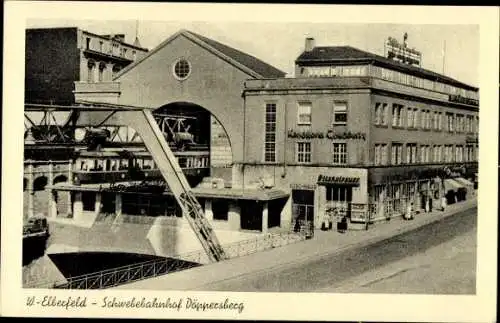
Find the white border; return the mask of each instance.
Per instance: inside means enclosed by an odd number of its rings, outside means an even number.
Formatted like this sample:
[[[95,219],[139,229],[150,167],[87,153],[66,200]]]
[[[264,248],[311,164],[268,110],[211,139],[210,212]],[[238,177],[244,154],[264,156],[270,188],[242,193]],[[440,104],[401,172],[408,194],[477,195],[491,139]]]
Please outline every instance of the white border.
[[[182,4],[79,2],[45,2],[11,1],[5,3],[3,120],[2,228],[1,305],[2,315],[19,316],[110,317],[184,318],[329,320],[349,320],[495,322],[496,289],[497,223],[498,89],[499,18],[497,7],[481,7],[366,6],[215,4]],[[161,20],[207,21],[308,22],[314,17],[314,22],[343,23],[459,24],[478,24],[480,28],[480,89],[481,95],[480,140],[483,144],[480,154],[479,179],[480,183],[478,233],[477,296],[460,296],[323,294],[178,292],[98,291],[50,291],[50,295],[79,295],[98,298],[104,295],[125,296],[194,297],[208,301],[228,297],[245,302],[245,310],[240,315],[233,312],[203,312],[105,309],[57,310],[53,308],[27,308],[24,304],[28,295],[46,296],[47,291],[21,290],[20,285],[21,244],[22,176],[22,160],[23,132],[22,121],[24,77],[24,26],[26,19],[35,17],[48,19]]]

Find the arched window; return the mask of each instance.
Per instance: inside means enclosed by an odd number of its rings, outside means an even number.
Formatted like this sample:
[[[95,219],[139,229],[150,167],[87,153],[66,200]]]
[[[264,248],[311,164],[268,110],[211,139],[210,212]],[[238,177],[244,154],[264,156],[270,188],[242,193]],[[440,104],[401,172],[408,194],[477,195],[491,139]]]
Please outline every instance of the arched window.
[[[99,82],[103,82],[104,80],[104,72],[106,68],[106,67],[105,63],[102,63],[102,61],[99,65],[99,74],[98,78]]]
[[[89,60],[87,64],[87,82],[90,83],[94,82],[95,78],[94,79],[94,74],[95,62],[91,60]]]
[[[117,65],[114,65],[112,69],[113,77],[121,70],[121,67]]]

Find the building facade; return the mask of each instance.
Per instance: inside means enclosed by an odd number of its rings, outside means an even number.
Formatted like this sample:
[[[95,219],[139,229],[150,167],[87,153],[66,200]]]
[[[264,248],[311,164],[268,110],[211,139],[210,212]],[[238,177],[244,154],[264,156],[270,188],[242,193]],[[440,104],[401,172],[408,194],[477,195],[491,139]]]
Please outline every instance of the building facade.
[[[296,60],[296,74],[294,78],[285,78],[285,73],[247,54],[192,32],[182,30],[170,37],[141,59],[116,74],[111,83],[76,82],[75,99],[144,107],[167,112],[173,107],[183,109],[198,108],[210,112],[212,126],[214,120],[231,147],[231,176],[228,185],[215,185],[210,181],[193,189],[210,215],[212,206],[222,209],[233,229],[265,230],[277,226],[288,229],[304,219],[319,228],[336,216],[344,216],[354,223],[362,223],[399,216],[407,211],[409,206],[414,210],[429,210],[441,205],[443,198],[450,204],[462,199],[464,189],[473,194],[472,182],[477,171],[479,108],[478,89],[450,78],[413,65],[345,46],[315,47],[313,39],[307,39],[304,51]],[[79,194],[85,188],[74,185],[63,189]],[[99,186],[95,186],[90,191],[98,192]],[[248,198],[264,194],[261,198]]]
[[[276,77],[284,77],[285,73],[250,55],[206,37],[181,29],[141,59],[125,68],[113,77],[113,82],[75,82],[75,101],[90,101],[102,103],[139,106],[152,109],[154,115],[160,117],[157,121],[167,140],[179,132],[190,131],[197,146],[205,146],[201,151],[188,149],[179,151],[170,146],[202,207],[216,229],[266,232],[269,228],[280,227],[280,214],[289,194],[274,189],[263,190],[255,186],[251,188],[231,187],[231,165],[234,159],[241,160],[244,100],[241,95],[244,82],[249,79]],[[132,156],[125,154],[132,151],[137,143],[134,129],[125,126],[118,129],[108,129],[112,134],[108,144],[116,140],[120,141],[121,147],[106,150],[81,153],[73,165],[74,177],[68,183],[49,187],[56,192],[70,192],[72,203],[62,212],[56,212],[54,207],[50,215],[52,218],[69,216],[76,221],[97,218],[102,210],[112,210],[116,217],[141,216],[176,218],[180,215],[179,208],[168,190],[161,195],[135,191],[137,184],[130,176],[131,165],[144,174],[134,180],[155,179],[160,180],[159,172],[151,156],[134,151]],[[181,118],[185,124],[192,117],[196,117],[189,127],[179,128]],[[201,181],[189,180],[195,177],[199,179],[200,171],[206,178]],[[59,204],[59,199],[54,194],[51,204]],[[211,166],[211,177],[204,173]],[[168,117],[176,122],[166,124]],[[123,191],[121,185],[132,188]]]
[[[404,214],[412,202],[415,210],[428,210],[440,205],[444,196],[449,204],[464,197],[458,191],[469,185],[469,194],[473,194],[472,183],[477,172],[479,109],[478,89],[439,74],[350,47],[316,47],[307,38],[305,49],[296,61],[296,78],[259,80],[249,80],[245,85],[244,94],[246,105],[244,162],[239,165],[239,178],[243,186],[260,177],[266,177],[277,187],[291,192],[291,198],[283,215],[289,211],[290,225],[298,218],[313,220],[318,228],[333,215],[346,215],[352,222],[365,221],[367,215],[374,220]]]
[[[40,28],[40,29],[26,29],[25,102],[49,104],[70,104],[74,103],[75,82],[110,82],[115,74],[131,63],[144,56],[149,50],[141,47],[137,39],[134,44],[126,43],[124,34],[110,35],[99,35],[77,28]]]

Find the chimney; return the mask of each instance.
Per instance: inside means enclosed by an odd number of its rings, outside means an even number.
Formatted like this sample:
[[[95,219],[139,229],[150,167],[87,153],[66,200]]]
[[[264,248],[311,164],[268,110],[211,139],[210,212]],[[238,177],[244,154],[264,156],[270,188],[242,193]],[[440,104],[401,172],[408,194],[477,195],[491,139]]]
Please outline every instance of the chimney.
[[[308,52],[312,51],[315,46],[315,39],[311,37],[307,37],[305,41],[305,51]]]

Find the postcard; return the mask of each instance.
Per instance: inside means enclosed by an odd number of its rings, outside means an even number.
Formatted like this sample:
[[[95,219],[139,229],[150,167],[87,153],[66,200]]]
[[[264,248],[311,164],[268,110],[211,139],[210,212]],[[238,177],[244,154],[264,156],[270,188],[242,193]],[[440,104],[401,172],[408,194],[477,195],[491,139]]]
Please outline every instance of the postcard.
[[[329,5],[116,3],[102,2],[20,2],[6,3],[4,80],[1,303],[4,316],[49,317],[179,318],[257,320],[348,320],[494,322],[496,289],[498,102],[498,8],[458,7]]]

